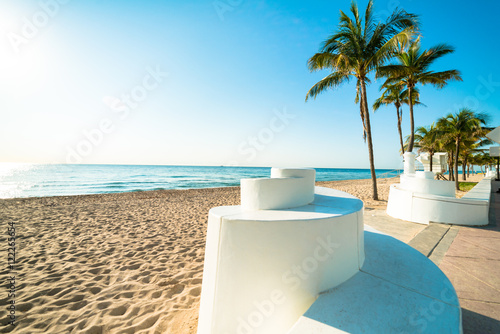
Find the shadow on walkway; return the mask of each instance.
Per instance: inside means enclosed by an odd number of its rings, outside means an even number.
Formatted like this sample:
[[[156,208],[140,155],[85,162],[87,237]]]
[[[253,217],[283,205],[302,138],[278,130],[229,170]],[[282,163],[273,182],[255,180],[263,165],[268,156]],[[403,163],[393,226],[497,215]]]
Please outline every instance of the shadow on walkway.
[[[463,308],[462,307],[463,330],[464,334],[473,333],[490,334],[488,333],[495,334],[500,333],[500,321],[496,319],[482,315],[482,314]]]

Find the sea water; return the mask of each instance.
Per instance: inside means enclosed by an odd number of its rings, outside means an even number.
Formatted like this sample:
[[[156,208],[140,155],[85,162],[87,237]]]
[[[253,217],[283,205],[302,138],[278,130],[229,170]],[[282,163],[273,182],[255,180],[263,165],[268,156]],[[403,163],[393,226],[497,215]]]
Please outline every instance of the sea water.
[[[38,197],[53,196],[95,194],[168,189],[185,189],[239,186],[242,178],[257,178],[270,176],[270,168],[260,167],[169,166],[145,165],[82,165],[60,164],[16,164],[0,163],[0,198]],[[371,178],[370,169],[316,168],[316,181],[361,179]],[[399,175],[397,170],[377,169],[377,176],[392,177]]]

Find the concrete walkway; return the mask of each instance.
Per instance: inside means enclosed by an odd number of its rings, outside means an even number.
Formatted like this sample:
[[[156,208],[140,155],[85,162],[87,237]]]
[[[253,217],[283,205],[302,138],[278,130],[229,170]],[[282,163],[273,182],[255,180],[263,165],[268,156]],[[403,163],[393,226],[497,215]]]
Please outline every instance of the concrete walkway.
[[[364,221],[365,225],[368,225],[383,233],[387,234],[403,242],[407,243],[411,240],[423,230],[426,228],[426,225],[400,220],[387,215],[385,210],[365,208],[364,215]]]
[[[460,227],[458,234],[449,248],[439,266],[453,284],[458,295],[462,309],[463,325],[464,334],[473,333],[500,333],[500,199],[500,194],[493,193],[490,205],[490,226],[479,228]]]
[[[441,224],[434,224],[424,225],[403,221],[390,217],[382,210],[365,210],[365,224],[407,243],[431,259],[447,276],[454,286],[458,295],[462,309],[463,325],[464,334],[475,333],[500,333],[500,194],[493,193],[491,198],[490,211],[490,225],[483,227],[463,227]]]

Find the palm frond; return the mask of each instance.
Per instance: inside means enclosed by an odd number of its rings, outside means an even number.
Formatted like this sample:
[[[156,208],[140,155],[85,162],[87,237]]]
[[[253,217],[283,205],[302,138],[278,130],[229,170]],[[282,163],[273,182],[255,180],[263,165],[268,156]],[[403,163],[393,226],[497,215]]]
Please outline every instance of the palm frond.
[[[389,79],[386,81],[388,86],[389,85],[394,84],[402,78],[406,77],[407,71],[406,67],[404,65],[396,64],[390,64],[392,65],[379,66],[381,67],[377,68],[375,78],[380,78],[385,77]]]
[[[431,84],[439,88],[443,88],[449,81],[462,81],[461,74],[458,70],[446,70],[448,71],[434,72],[425,72],[421,73],[416,77],[417,81],[423,84]]]
[[[403,10],[398,8],[396,8],[391,15],[384,23],[379,25],[377,30],[373,34],[371,42],[376,44],[377,48],[379,48],[390,40],[394,36],[405,30],[408,32],[411,30],[417,33],[419,29],[419,25],[418,16],[414,14],[410,14]]]
[[[430,48],[421,54],[419,56],[420,68],[421,66],[422,70],[426,70],[435,60],[440,58],[447,54],[453,53],[455,51],[454,47],[451,46],[446,44],[439,44]]]
[[[389,39],[382,45],[380,47],[374,55],[371,62],[379,67],[380,65],[385,63],[396,55],[400,51],[401,51],[404,45],[408,45],[415,37],[417,33],[416,29],[411,25],[393,36]]]
[[[368,4],[367,5],[365,12],[365,25],[363,34],[365,39],[366,40],[370,40],[373,35],[373,31],[375,30],[376,25],[374,20],[373,9],[373,0],[370,0]]]
[[[320,52],[322,53],[317,53],[308,60],[308,67],[311,72],[328,68],[333,68],[332,64],[334,64],[339,56],[338,55],[327,52]]]
[[[340,85],[345,82],[349,82],[350,78],[350,74],[347,72],[334,72],[327,76],[311,87],[306,95],[306,101],[311,97],[316,98],[316,96],[328,89],[330,89]]]

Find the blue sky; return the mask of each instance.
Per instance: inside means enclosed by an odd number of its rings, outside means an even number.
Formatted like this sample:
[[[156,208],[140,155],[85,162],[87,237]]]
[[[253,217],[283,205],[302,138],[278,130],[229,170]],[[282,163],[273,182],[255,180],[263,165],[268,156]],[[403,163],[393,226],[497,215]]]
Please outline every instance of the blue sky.
[[[0,162],[153,164],[338,167],[368,168],[368,159],[353,82],[305,103],[304,98],[309,88],[328,73],[309,73],[306,60],[317,52],[320,43],[336,30],[340,10],[348,11],[350,1],[257,1],[233,0],[209,1],[90,1],[46,0],[42,1],[3,1],[0,5],[0,95],[1,131]],[[440,91],[430,86],[421,88],[421,99],[428,107],[416,107],[416,125],[427,125],[444,115],[465,106],[491,114],[491,126],[500,126],[500,73],[497,16],[500,6],[497,1],[483,1],[481,6],[469,1],[375,1],[376,13],[383,19],[397,6],[420,16],[424,48],[444,42],[456,47],[456,52],[438,61],[432,70],[459,69],[465,81],[452,83]],[[371,115],[376,168],[398,168],[402,165],[398,150],[395,110],[388,106]],[[379,95],[380,82],[374,81],[367,91],[370,105]],[[405,107],[403,119],[403,134],[409,134],[408,111]],[[368,1],[358,1],[363,11]]]

